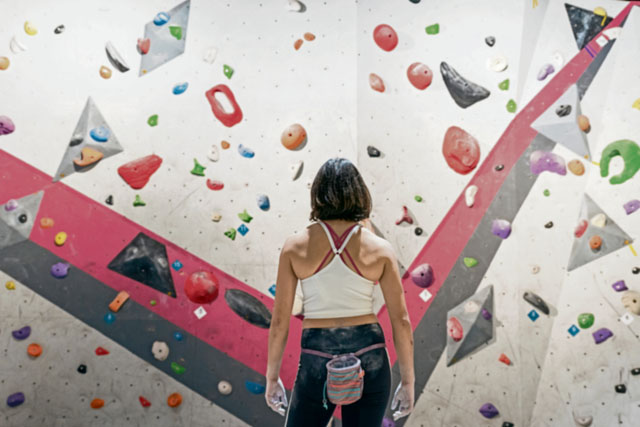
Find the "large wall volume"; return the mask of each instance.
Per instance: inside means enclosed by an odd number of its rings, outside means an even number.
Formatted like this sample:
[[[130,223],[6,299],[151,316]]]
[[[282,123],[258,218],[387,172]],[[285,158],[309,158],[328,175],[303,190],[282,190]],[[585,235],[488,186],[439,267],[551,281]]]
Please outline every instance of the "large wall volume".
[[[332,156],[346,157],[358,166],[373,196],[373,227],[396,251],[415,338],[416,402],[414,413],[394,423],[389,409],[383,426],[634,426],[640,414],[640,330],[640,262],[636,249],[640,228],[640,74],[640,2],[578,0],[468,1],[253,1],[56,2],[0,0],[0,316],[0,426],[278,426],[284,421],[264,403],[267,339],[280,248],[285,238],[308,227],[310,185],[319,167]],[[297,369],[302,314],[299,288],[281,375],[290,395]],[[379,289],[374,302],[390,348],[395,385],[400,380],[390,323]],[[341,425],[339,410],[331,425]]]

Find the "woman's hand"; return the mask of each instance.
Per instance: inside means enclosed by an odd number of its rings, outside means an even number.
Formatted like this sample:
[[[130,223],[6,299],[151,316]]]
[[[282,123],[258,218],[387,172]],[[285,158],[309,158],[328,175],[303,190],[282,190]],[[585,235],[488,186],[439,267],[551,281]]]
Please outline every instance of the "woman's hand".
[[[268,406],[273,410],[283,416],[285,415],[285,409],[288,405],[285,388],[280,378],[276,381],[270,380],[267,379],[266,385],[265,398]]]
[[[395,410],[398,406],[398,410],[393,413],[394,420],[397,420],[411,413],[414,407],[414,384],[404,384],[400,383],[395,391],[394,396],[392,401],[391,410]]]

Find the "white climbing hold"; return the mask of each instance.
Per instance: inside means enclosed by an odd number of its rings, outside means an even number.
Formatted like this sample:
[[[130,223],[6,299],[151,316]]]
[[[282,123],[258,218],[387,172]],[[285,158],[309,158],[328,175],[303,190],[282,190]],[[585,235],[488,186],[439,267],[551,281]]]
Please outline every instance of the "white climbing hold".
[[[508,61],[507,61],[506,57],[505,57],[501,55],[498,55],[488,59],[487,63],[487,67],[491,70],[495,72],[501,72],[507,69],[508,65]]]
[[[207,48],[204,54],[203,59],[206,63],[212,64],[215,60],[217,55],[217,49],[214,47],[211,47]]]
[[[621,27],[612,27],[614,28],[605,29],[603,33],[611,40],[615,39],[619,36],[621,31]]]
[[[286,7],[288,11],[295,12],[303,12],[304,7],[302,3],[300,1],[294,0],[288,0],[288,3]]]
[[[302,159],[291,166],[292,180],[296,180],[301,174],[302,169],[303,165]]]
[[[166,342],[160,341],[156,341],[152,344],[152,348],[151,350],[155,359],[162,361],[166,360],[169,354],[169,348]]]
[[[540,272],[540,266],[536,265],[535,264],[532,268],[532,274],[536,274]]]
[[[558,51],[556,51],[552,54],[551,61],[551,62],[555,69],[558,70],[564,65],[564,58],[562,54]]]
[[[475,185],[470,185],[465,191],[465,200],[466,204],[469,208],[473,206],[475,201],[475,197],[478,191],[478,187]]]
[[[223,380],[218,383],[218,390],[221,394],[225,395],[229,395],[232,391],[232,387],[230,383],[226,381]]]
[[[27,50],[27,47],[25,46],[17,40],[15,36],[13,36],[10,42],[10,49],[13,53],[17,54],[23,52]]]
[[[432,296],[432,294],[426,289],[424,289],[419,295],[420,298],[425,302],[429,301],[429,300]]]
[[[217,222],[221,221],[222,215],[216,212],[214,212],[212,216],[212,221]]]
[[[591,218],[591,224],[596,227],[600,228],[604,228],[606,226],[607,222],[607,218],[605,214],[604,213],[600,213]]]
[[[203,306],[201,306],[194,310],[194,313],[198,319],[202,319],[207,313]]]
[[[215,145],[212,145],[208,154],[207,155],[208,159],[214,162],[218,161],[219,159],[219,150],[218,146],[214,144]]]

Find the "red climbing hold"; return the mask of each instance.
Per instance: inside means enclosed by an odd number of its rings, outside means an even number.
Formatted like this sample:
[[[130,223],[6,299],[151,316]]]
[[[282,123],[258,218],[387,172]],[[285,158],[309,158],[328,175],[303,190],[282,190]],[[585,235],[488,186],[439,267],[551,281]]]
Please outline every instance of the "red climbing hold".
[[[123,165],[118,168],[118,174],[134,189],[141,189],[147,184],[151,176],[155,173],[162,163],[162,159],[154,154],[152,155],[146,156],[130,162]]]
[[[375,43],[382,49],[388,52],[392,50],[397,46],[398,42],[398,38],[397,34],[394,29],[390,26],[385,24],[379,24],[374,30],[373,34]]]
[[[218,279],[211,272],[205,271],[199,271],[191,274],[186,280],[184,289],[187,296],[192,302],[199,304],[207,304],[212,302],[217,298],[219,291]]]
[[[409,224],[413,224],[413,220],[409,214],[408,215],[408,210],[406,206],[403,206],[403,216],[398,220],[394,223],[397,225],[401,224],[402,222],[406,222]]]
[[[108,355],[109,353],[109,351],[99,346],[99,347],[96,348],[95,353],[96,355],[100,356],[104,355]]]
[[[420,90],[426,89],[432,82],[433,74],[431,70],[428,66],[420,62],[416,62],[411,64],[407,70],[407,75],[410,82],[413,86]]]
[[[578,238],[582,237],[582,236],[585,232],[588,226],[588,222],[586,219],[582,219],[576,227],[574,233],[575,237]]]
[[[151,405],[151,404],[145,397],[141,396],[139,396],[139,400],[143,408],[144,407],[150,407]]]
[[[459,320],[455,317],[452,317],[447,320],[447,325],[448,335],[456,342],[460,341],[463,337],[463,328]]]
[[[510,365],[511,363],[510,359],[503,353],[502,353],[499,358],[499,361],[507,365]]]
[[[480,148],[476,139],[471,135],[462,129],[456,126],[451,126],[447,131],[444,138],[442,151],[448,165],[455,171],[461,174],[467,174],[473,170],[478,164],[480,157]]]
[[[206,184],[209,189],[214,190],[219,190],[223,189],[224,185],[223,182],[215,180],[207,179]]]
[[[231,127],[240,122],[243,117],[242,112],[236,101],[234,96],[229,87],[223,84],[219,84],[206,91],[205,95],[211,106],[214,115],[224,126]],[[233,109],[233,111],[229,113],[225,111],[223,107],[214,96],[219,92],[223,93],[227,98]]]

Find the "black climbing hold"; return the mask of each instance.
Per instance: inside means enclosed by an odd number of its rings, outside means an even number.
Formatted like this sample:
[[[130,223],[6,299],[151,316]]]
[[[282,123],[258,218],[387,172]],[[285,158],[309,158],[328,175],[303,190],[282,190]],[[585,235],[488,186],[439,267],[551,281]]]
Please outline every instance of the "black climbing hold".
[[[549,222],[545,224],[545,228],[549,229],[553,227],[553,225],[554,225],[552,221],[549,221]]]
[[[418,236],[422,234],[423,233],[423,229],[420,227],[416,227],[414,231],[417,236],[418,234]]]
[[[176,294],[171,274],[165,245],[142,233],[140,233],[109,263],[108,268],[129,278],[144,284],[163,293],[175,298]]]
[[[440,67],[440,71],[446,86],[451,96],[459,107],[466,108],[488,97],[491,93],[487,89],[462,77],[456,70],[445,62],[441,62]]]
[[[557,107],[555,113],[560,117],[564,117],[571,113],[572,109],[572,105],[564,104]]]
[[[85,374],[87,372],[87,368],[86,365],[82,364],[78,366],[77,371],[82,374]]]
[[[502,427],[514,427],[515,425],[513,423],[505,421],[504,423],[503,421]]]
[[[596,15],[593,11],[581,8],[571,5],[565,3],[565,7],[568,15],[571,26],[578,48],[581,50],[612,21],[612,17],[606,17],[602,26],[603,21],[602,16]]]
[[[631,374],[635,376],[640,375],[640,368],[634,368],[631,370]]]
[[[633,267],[632,272],[634,274],[639,274],[640,272],[640,267]]]
[[[625,385],[623,384],[619,384],[615,386],[615,391],[622,394],[626,393],[627,389]]]
[[[113,197],[114,196],[110,195],[106,198],[105,203],[109,205],[113,205]]]
[[[378,149],[372,146],[367,146],[367,152],[370,157],[380,157],[381,153]]]
[[[27,218],[28,219],[26,214],[21,214],[18,218],[19,222],[24,224],[25,223],[27,222]]]
[[[548,306],[544,300],[539,296],[532,292],[525,292],[523,296],[524,299],[536,308],[537,308],[545,314],[549,315],[550,311]]]
[[[84,141],[84,137],[81,135],[73,135],[69,143],[70,148],[71,147],[76,146],[80,144]]]
[[[488,36],[485,38],[485,42],[488,46],[493,47],[495,43],[496,40],[494,36]]]
[[[56,34],[60,34],[64,31],[65,27],[64,25],[59,25],[54,29],[54,33]]]
[[[498,165],[496,165],[495,168],[496,171],[502,171],[504,169],[504,165],[500,164]]]
[[[421,0],[409,0],[410,2],[415,4],[420,3]]]
[[[225,293],[225,300],[230,308],[237,314],[248,322],[256,326],[267,329],[270,327],[271,317],[272,317],[271,313],[264,304],[255,297],[242,290],[236,289],[227,289]]]

